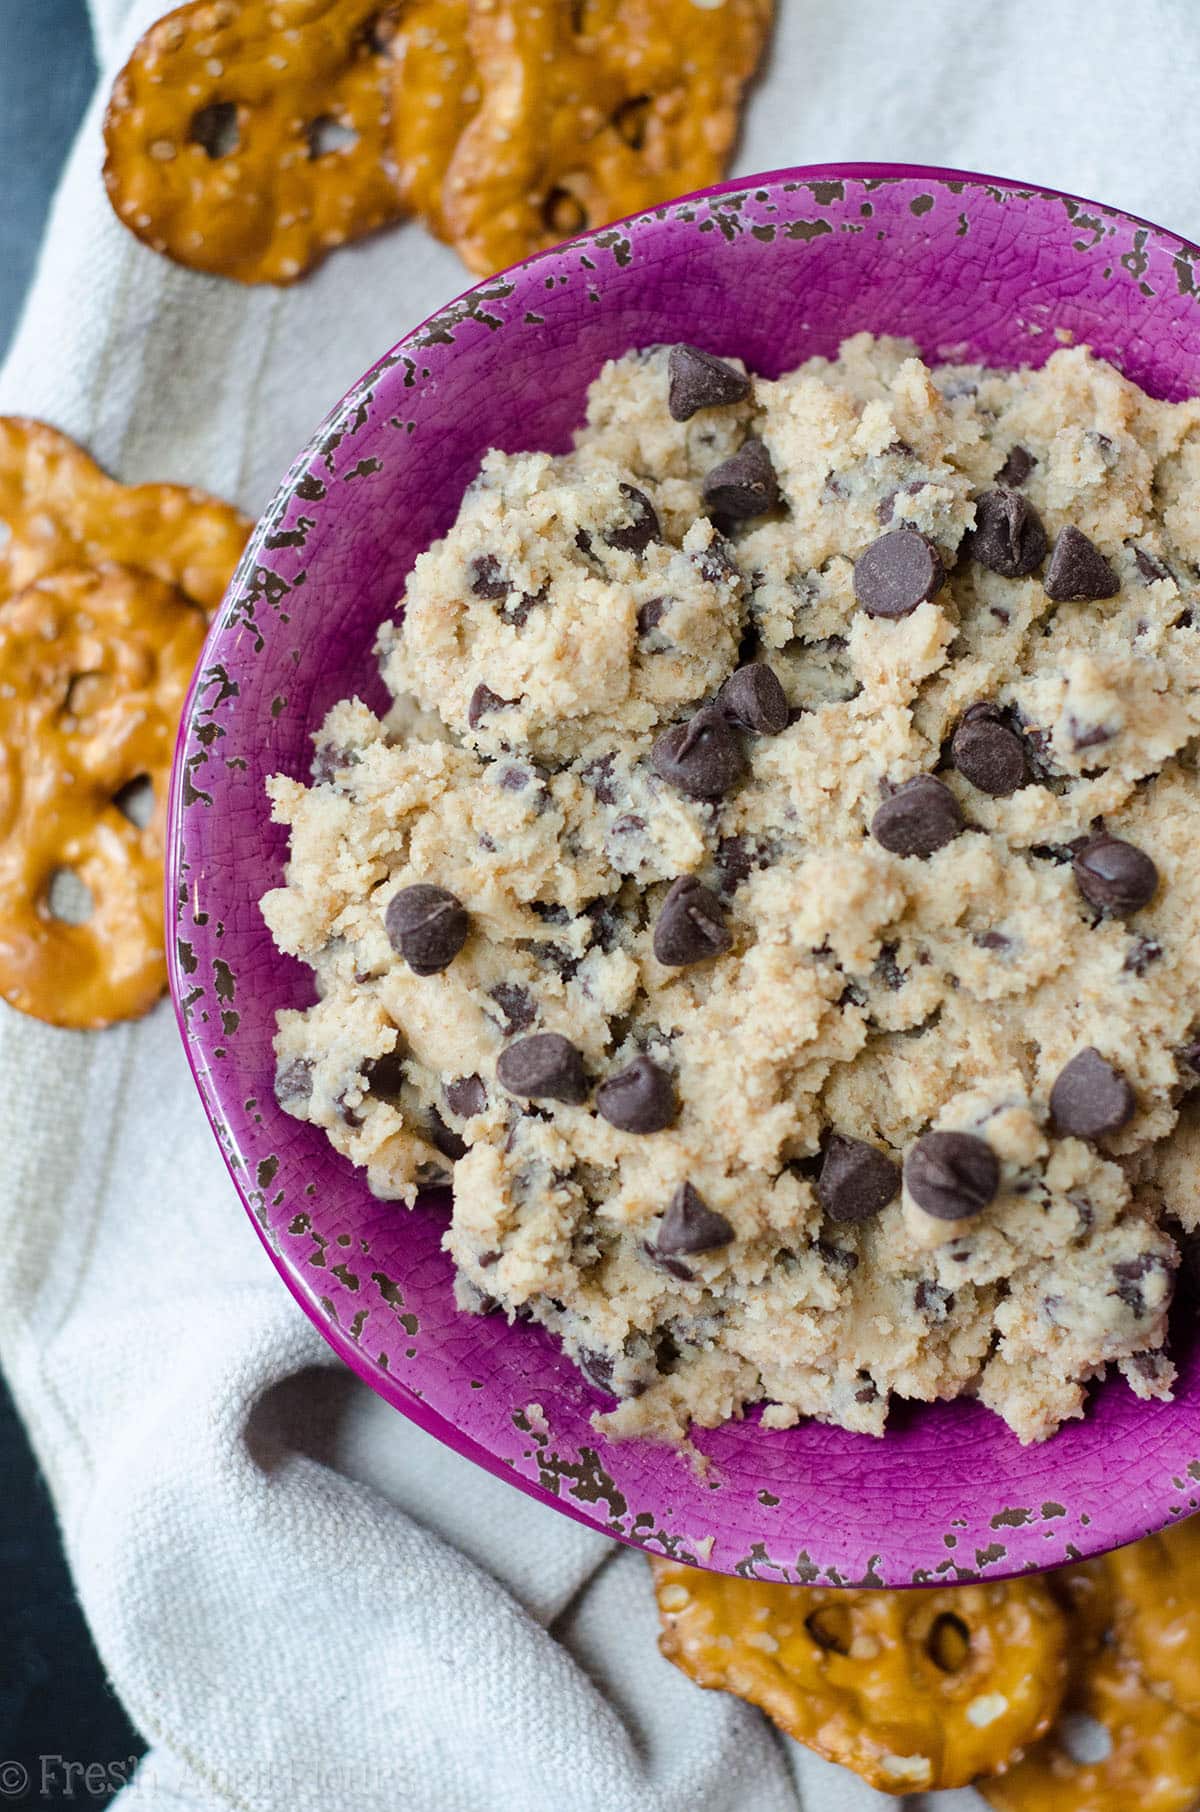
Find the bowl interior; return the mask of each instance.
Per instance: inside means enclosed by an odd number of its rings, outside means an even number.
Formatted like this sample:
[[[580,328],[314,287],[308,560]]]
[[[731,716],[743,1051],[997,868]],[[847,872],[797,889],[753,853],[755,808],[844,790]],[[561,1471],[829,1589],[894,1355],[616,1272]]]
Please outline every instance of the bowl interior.
[[[694,340],[774,376],[862,329],[909,335],[927,357],[1039,364],[1064,340],[1086,341],[1153,393],[1175,399],[1200,390],[1200,256],[1165,231],[1075,198],[953,172],[855,166],[785,172],[717,190],[581,239],[479,286],[409,335],[354,388],[298,459],[254,537],[211,635],[183,724],[173,786],[169,887],[173,991],[196,1080],[240,1193],[282,1275],[330,1342],[381,1395],[450,1444],[535,1495],[619,1538],[715,1568],[792,1579],[901,1585],[1043,1567],[1134,1538],[1200,1502],[1200,1343],[1179,1332],[1180,1387],[1174,1404],[1140,1404],[1118,1380],[1098,1387],[1087,1417],[1041,1447],[1023,1449],[996,1418],[968,1403],[905,1409],[882,1442],[814,1424],[768,1433],[749,1420],[696,1436],[704,1467],[660,1446],[600,1442],[588,1420],[607,1401],[584,1382],[543,1330],[457,1314],[441,1244],[447,1203],[432,1196],[411,1212],[377,1201],[316,1129],[285,1117],[272,1097],[274,1011],[312,998],[309,972],[275,952],[255,902],[280,877],[286,838],[267,818],[263,779],[274,771],[307,776],[310,734],[332,702],[352,692],[382,702],[371,646],[417,554],[450,523],[487,447],[567,449],[590,380],[605,359],[656,341]]]

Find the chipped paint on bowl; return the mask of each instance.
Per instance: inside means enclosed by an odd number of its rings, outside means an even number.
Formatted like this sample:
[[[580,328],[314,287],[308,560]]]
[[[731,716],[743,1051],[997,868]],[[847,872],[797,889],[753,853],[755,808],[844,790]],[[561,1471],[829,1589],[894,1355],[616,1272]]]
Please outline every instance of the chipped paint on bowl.
[[[952,171],[859,165],[787,171],[734,183],[583,237],[477,286],[407,336],[356,385],[297,459],[254,536],[211,633],[181,731],[172,792],[168,890],[171,984],[194,1076],[239,1192],[281,1275],[334,1348],[381,1395],[447,1444],[554,1507],[625,1541],[714,1568],[790,1580],[897,1585],[1010,1574],[1084,1556],[1158,1528],[1200,1503],[1200,1341],[1180,1337],[1177,1401],[1142,1404],[1117,1380],[1098,1388],[1086,1417],[1040,1447],[1022,1448],[998,1420],[973,1403],[903,1407],[882,1442],[813,1423],[767,1432],[752,1418],[696,1435],[705,1469],[658,1445],[602,1442],[588,1420],[604,1404],[540,1328],[456,1313],[442,1240],[446,1199],[426,1198],[411,1212],[377,1201],[316,1128],[285,1117],[272,1097],[274,1011],[312,998],[310,973],[275,951],[255,902],[281,875],[286,835],[268,821],[262,783],[269,773],[307,774],[310,733],[333,702],[353,690],[381,703],[371,646],[418,552],[448,528],[486,447],[567,449],[590,380],[605,359],[651,341],[699,340],[773,376],[865,329],[911,336],[928,358],[1039,364],[1063,341],[1085,341],[1154,394],[1175,399],[1200,391],[1200,253],[1166,231],[1094,203],[1012,182]]]

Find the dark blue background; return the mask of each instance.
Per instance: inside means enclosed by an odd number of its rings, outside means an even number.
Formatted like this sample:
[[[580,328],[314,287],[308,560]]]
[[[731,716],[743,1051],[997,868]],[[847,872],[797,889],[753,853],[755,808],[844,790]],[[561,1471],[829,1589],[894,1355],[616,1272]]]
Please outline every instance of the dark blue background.
[[[145,1748],[108,1687],[77,1604],[64,1562],[51,1504],[4,1386],[0,1379],[0,1705],[0,1762],[17,1761],[30,1772],[29,1791],[0,1800],[9,1807],[86,1806],[102,1804],[110,1795],[90,1796],[76,1774],[72,1798],[57,1763],[49,1762],[48,1795],[41,1795],[41,1756],[127,1768],[130,1758]],[[72,137],[96,79],[84,0],[0,0],[0,353],[7,345],[34,265],[48,203]],[[25,1210],[37,1213],[36,1199]]]

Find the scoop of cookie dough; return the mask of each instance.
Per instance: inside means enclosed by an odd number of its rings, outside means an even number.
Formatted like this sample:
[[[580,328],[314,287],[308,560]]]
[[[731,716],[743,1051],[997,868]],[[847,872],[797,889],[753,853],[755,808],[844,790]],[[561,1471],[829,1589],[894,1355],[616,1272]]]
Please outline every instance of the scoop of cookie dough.
[[[1113,1363],[1140,1397],[1170,1395],[1167,1319],[1180,1255],[1174,1232],[1200,1223],[1190,1091],[1200,1075],[1197,734],[1200,730],[1200,403],[1159,404],[1083,349],[1059,350],[1036,372],[924,365],[904,343],[864,335],[770,383],[718,346],[723,374],[657,346],[604,367],[570,455],[489,453],[447,536],[420,556],[380,647],[395,706],[383,720],[350,700],[318,732],[312,784],[273,779],[273,813],[292,833],[287,879],[262,902],[277,943],[313,968],[318,999],[279,1015],[276,1093],[286,1111],[320,1126],[379,1195],[407,1203],[432,1179],[453,1181],[447,1238],[463,1307],[535,1318],[556,1333],[594,1390],[605,1431],[675,1438],[763,1403],[767,1427],[811,1416],[879,1435],[891,1400],[976,1395],[1029,1442],[1084,1413],[1089,1383]],[[752,515],[728,509],[728,469],[761,475]]]

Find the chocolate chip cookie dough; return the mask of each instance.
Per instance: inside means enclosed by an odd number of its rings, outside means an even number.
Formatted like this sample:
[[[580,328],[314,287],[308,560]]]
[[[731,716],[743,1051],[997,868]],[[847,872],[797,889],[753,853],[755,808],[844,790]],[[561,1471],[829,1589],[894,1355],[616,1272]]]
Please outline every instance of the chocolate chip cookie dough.
[[[1158,404],[1081,347],[1017,374],[921,363],[904,344],[863,335],[774,382],[692,347],[652,348],[602,370],[572,455],[489,453],[448,535],[420,557],[379,650],[396,707],[381,720],[355,699],[336,706],[317,736],[312,785],[272,780],[274,815],[292,831],[288,880],[262,903],[278,945],[314,968],[317,1004],[279,1015],[276,1092],[286,1111],[320,1126],[380,1195],[401,1201],[450,1174],[454,1208],[446,1237],[463,1309],[534,1318],[555,1332],[590,1383],[608,1433],[677,1436],[762,1403],[767,1427],[811,1417],[881,1434],[891,1398],[978,1396],[1029,1442],[1083,1413],[1087,1383],[1113,1362],[1140,1397],[1169,1396],[1174,1372],[1165,1346],[1180,1234],[1200,1223],[1200,1195],[1171,1135],[1200,1067],[1200,800],[1195,763],[1200,717],[1200,403]]]

